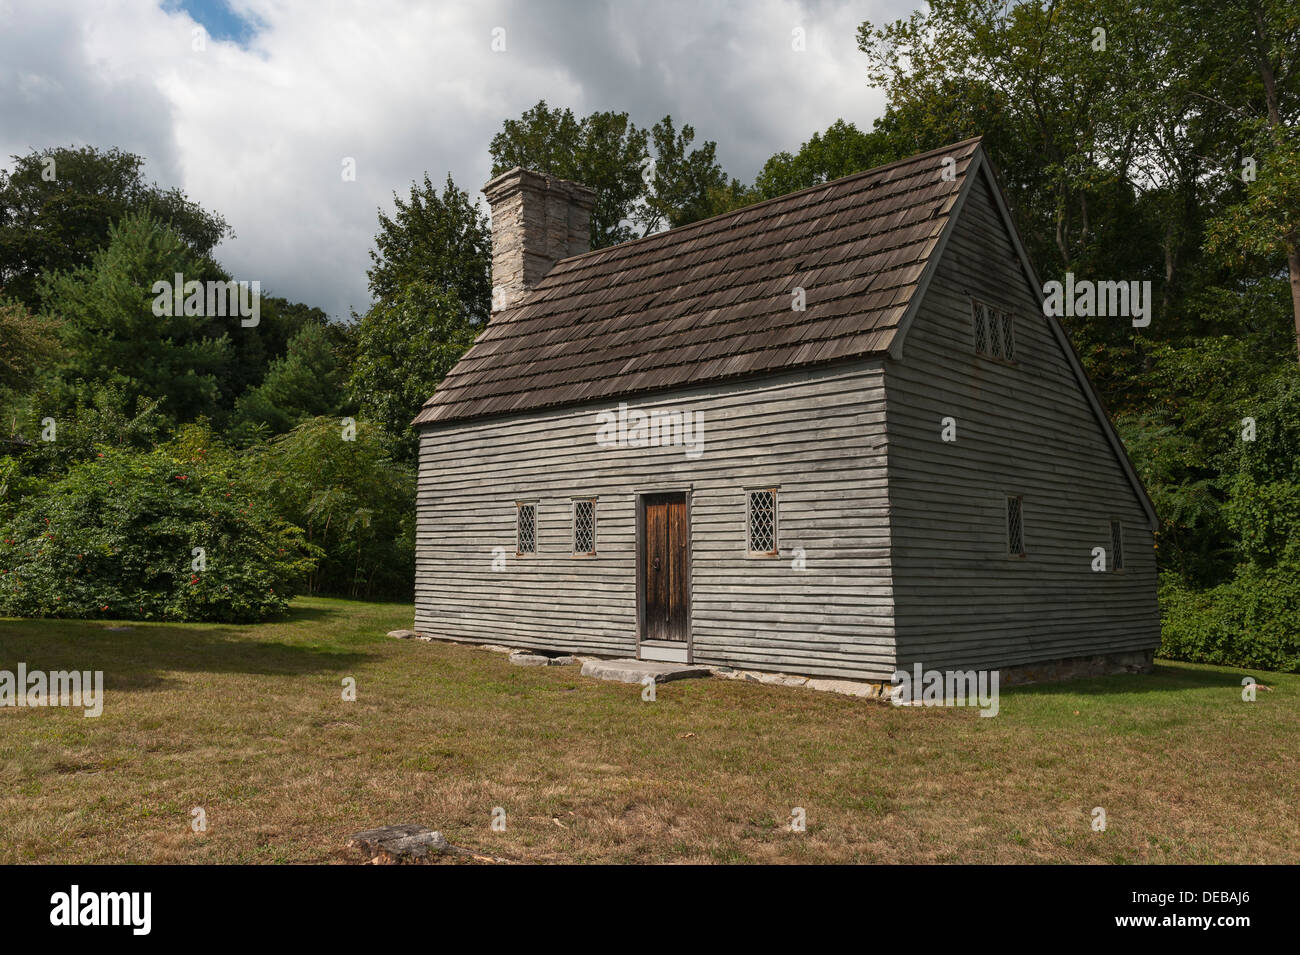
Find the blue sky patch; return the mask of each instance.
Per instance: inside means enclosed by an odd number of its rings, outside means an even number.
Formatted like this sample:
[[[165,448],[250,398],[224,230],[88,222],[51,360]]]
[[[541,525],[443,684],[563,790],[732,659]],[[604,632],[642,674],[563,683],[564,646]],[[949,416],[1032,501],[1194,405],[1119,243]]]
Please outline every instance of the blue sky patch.
[[[189,14],[195,21],[205,28],[211,38],[215,40],[230,41],[243,45],[256,33],[256,24],[252,21],[244,19],[234,12],[225,0],[169,0],[164,5],[167,10],[182,10]]]

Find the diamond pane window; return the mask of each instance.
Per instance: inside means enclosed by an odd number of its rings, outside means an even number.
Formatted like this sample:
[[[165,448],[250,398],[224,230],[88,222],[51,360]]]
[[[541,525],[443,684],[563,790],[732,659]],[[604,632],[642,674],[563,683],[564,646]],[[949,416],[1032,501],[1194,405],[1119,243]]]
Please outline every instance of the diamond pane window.
[[[1111,570],[1115,572],[1123,570],[1124,564],[1122,525],[1119,520],[1112,520],[1110,524],[1111,540]]]
[[[536,553],[536,505],[532,503],[519,503],[517,507],[517,553],[522,554],[529,554]]]
[[[596,550],[596,527],[595,500],[573,500],[573,546],[575,555],[594,554]]]
[[[1014,315],[972,300],[973,339],[975,352],[980,355],[1010,362],[1015,360]]]
[[[751,490],[748,495],[748,549],[750,553],[770,555],[777,553],[777,494],[775,489]]]
[[[980,303],[972,303],[973,307],[974,335],[975,349],[978,354],[986,354],[988,350],[988,308]]]
[[[1014,556],[1025,556],[1025,551],[1023,527],[1022,497],[1007,497],[1007,519],[1008,553]]]

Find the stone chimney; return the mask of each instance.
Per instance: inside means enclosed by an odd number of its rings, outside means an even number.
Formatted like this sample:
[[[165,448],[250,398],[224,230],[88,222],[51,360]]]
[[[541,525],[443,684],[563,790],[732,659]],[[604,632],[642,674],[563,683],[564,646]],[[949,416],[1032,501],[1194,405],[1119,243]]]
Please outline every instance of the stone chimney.
[[[532,288],[560,259],[590,251],[590,217],[597,192],[586,186],[517,167],[489,181],[482,189],[491,209],[492,251],[493,313],[515,305],[525,291]]]

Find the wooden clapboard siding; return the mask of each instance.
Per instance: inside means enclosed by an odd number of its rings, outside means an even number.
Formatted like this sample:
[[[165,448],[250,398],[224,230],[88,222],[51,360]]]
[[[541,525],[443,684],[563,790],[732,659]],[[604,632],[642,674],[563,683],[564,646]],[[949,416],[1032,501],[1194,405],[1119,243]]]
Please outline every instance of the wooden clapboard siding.
[[[915,320],[907,330],[901,358],[887,366],[889,489],[897,647],[899,665],[997,667],[1065,657],[1150,649],[1159,643],[1155,556],[1149,519],[1033,294],[998,209],[986,173],[982,171],[961,209]],[[1013,366],[973,355],[970,297],[1015,313],[1017,362]],[[1109,520],[1123,521],[1126,567],[1122,573],[1095,573],[1090,569],[1092,547],[1110,548]],[[1007,556],[1006,496],[1023,495],[1025,558]],[[956,418],[957,441],[941,441],[941,419]]]
[[[682,389],[631,402],[632,408],[704,412],[704,452],[693,460],[680,447],[605,449],[596,443],[597,414],[617,407],[617,402],[434,425],[422,430],[417,520],[416,629],[440,637],[602,654],[633,654],[636,650],[636,493],[689,488],[691,637],[695,662],[860,678],[886,676],[894,666],[882,359]],[[746,487],[778,486],[779,558],[746,557]],[[570,498],[597,497],[597,555],[572,557]],[[515,556],[515,504],[523,499],[537,501],[537,554]],[[804,550],[807,570],[792,569],[796,547]],[[502,548],[504,570],[492,571],[493,548]]]

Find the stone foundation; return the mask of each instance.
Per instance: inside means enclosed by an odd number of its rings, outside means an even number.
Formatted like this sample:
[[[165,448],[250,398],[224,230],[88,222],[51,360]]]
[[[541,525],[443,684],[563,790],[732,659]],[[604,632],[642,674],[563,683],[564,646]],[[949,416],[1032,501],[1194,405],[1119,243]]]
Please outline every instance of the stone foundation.
[[[1138,651],[1079,657],[1021,665],[1000,669],[1000,686],[1015,686],[1036,683],[1057,682],[1087,677],[1111,675],[1121,673],[1149,673],[1153,668],[1154,650]]]
[[[1149,673],[1153,669],[1154,649],[1058,659],[999,668],[999,688],[1032,684],[1060,682],[1076,679],[1127,673]],[[893,684],[887,680],[858,680],[741,669],[718,665],[698,664],[720,678],[782,686],[798,687],[877,700],[888,700]],[[557,665],[559,651],[514,648],[507,646],[455,640],[412,631],[391,631],[388,636],[404,639],[412,637],[420,640],[453,643],[494,652],[545,657],[547,665]],[[575,654],[560,658],[566,663],[607,662],[607,657]]]
[[[1146,673],[1152,671],[1154,650],[1147,650],[1061,659],[999,668],[999,688],[1039,683],[1061,682],[1075,679],[1126,673]],[[872,699],[888,700],[893,685],[888,681],[813,677],[776,672],[740,670],[722,666],[712,666],[715,676],[771,685],[796,686]]]
[[[741,670],[723,666],[709,666],[714,675],[721,678],[771,685],[797,687],[872,699],[886,699],[891,688],[889,682],[851,680],[847,679],[814,677],[777,672]]]

